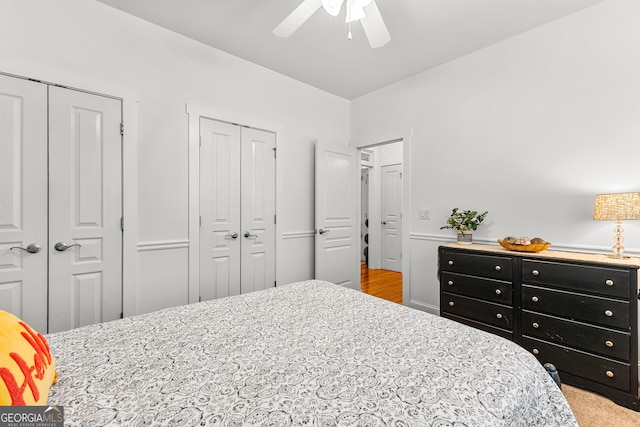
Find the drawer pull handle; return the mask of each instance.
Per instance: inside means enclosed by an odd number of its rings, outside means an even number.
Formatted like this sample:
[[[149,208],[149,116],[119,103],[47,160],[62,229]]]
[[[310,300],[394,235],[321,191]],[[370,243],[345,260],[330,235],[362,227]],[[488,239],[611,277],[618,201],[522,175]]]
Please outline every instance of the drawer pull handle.
[[[453,301],[450,301],[449,304],[449,306],[453,307],[455,304]]]
[[[540,274],[538,270],[533,270],[532,273],[534,276],[538,276]]]
[[[454,263],[454,261],[453,260],[449,260],[448,263],[448,265],[453,265]]]
[[[606,346],[610,348],[614,347],[614,343],[613,342],[608,340],[608,341],[605,342]]]
[[[605,281],[605,284],[608,286],[613,286],[614,283],[613,280],[609,279]]]
[[[609,317],[613,317],[613,312],[611,310],[607,310],[604,312],[605,316]]]
[[[532,324],[533,328],[537,328],[535,329],[539,328],[539,324],[535,322]]]
[[[496,317],[499,319],[502,319],[503,317],[503,315],[499,313],[497,315],[496,313]]]
[[[612,378],[614,377],[614,373],[611,371],[606,371],[606,373],[607,377]]]
[[[500,295],[502,294],[500,293],[502,293],[500,289],[496,289],[495,292],[495,294]]]
[[[539,350],[536,348],[535,347],[532,351],[532,352],[534,355],[538,355],[539,354]]]
[[[495,268],[496,271],[501,271],[501,267],[500,265],[496,265]]]
[[[540,299],[536,296],[534,296],[530,299],[534,302],[538,302],[539,300]]]
[[[450,286],[451,286],[455,283],[454,282],[450,280],[447,284]]]

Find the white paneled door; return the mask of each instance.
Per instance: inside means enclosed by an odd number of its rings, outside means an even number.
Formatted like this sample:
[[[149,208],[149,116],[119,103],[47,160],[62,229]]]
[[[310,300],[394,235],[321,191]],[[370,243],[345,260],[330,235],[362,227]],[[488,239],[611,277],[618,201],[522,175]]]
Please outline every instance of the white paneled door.
[[[315,179],[315,217],[316,225],[315,248],[315,279],[325,280],[355,289],[360,289],[359,254],[359,229],[357,220],[359,173],[359,157],[356,148],[319,142],[316,144],[315,167],[316,174]]]
[[[122,215],[121,176],[121,100],[50,86],[49,91],[49,247],[49,332],[55,332],[104,321],[120,318],[122,311],[122,238],[121,219]]]
[[[275,282],[275,134],[271,132],[250,128],[206,118],[200,118],[200,240],[199,256],[200,286],[200,299],[205,300],[240,294],[273,287]]]
[[[401,259],[402,196],[402,166],[398,164],[394,165],[381,166],[381,182],[382,192],[381,196],[382,240],[382,268],[388,270],[402,272]]]
[[[23,319],[39,332],[47,332],[47,228],[47,86],[36,82],[0,75],[0,309],[10,312]]]
[[[0,308],[15,313],[41,332],[54,332],[121,317],[122,308],[121,153],[121,101],[115,99],[12,77],[0,76],[0,162],[2,173],[0,184]]]
[[[244,127],[240,130],[242,143],[240,168],[241,172],[241,232],[242,236],[241,253],[241,294],[264,289],[275,286],[275,133]]]

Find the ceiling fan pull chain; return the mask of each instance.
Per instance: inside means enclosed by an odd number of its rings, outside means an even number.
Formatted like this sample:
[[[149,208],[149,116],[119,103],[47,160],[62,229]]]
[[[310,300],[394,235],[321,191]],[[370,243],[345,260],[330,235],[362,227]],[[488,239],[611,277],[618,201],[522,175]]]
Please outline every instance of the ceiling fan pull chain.
[[[348,25],[348,40],[352,40],[351,26],[351,22],[349,22]]]

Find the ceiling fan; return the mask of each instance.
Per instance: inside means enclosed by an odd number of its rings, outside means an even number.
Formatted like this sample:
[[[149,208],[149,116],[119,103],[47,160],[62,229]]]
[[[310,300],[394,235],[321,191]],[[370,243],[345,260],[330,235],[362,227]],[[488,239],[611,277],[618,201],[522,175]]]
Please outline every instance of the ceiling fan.
[[[322,6],[331,16],[336,16],[340,13],[343,3],[346,3],[346,21],[349,25],[349,29],[348,38],[351,39],[351,33],[350,28],[351,22],[360,21],[371,46],[373,48],[381,47],[390,41],[390,35],[378,8],[374,0],[305,0],[272,31],[277,37],[288,37],[294,32]]]

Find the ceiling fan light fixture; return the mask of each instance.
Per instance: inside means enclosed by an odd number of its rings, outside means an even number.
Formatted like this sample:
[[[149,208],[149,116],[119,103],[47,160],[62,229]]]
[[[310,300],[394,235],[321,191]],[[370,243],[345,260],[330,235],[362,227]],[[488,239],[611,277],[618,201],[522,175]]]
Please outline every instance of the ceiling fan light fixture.
[[[340,13],[341,7],[344,1],[345,0],[322,0],[322,5],[326,12],[330,14],[332,16],[336,16]]]
[[[361,20],[367,17],[362,7],[355,5],[351,0],[347,0],[346,17],[345,22],[348,23]]]

